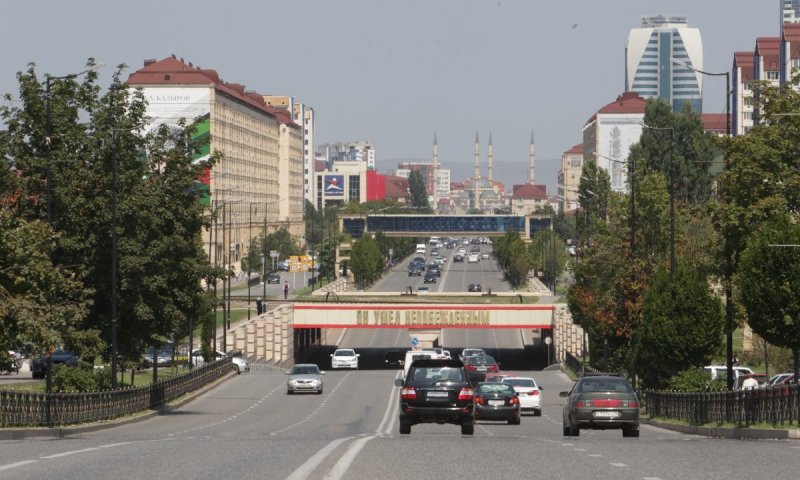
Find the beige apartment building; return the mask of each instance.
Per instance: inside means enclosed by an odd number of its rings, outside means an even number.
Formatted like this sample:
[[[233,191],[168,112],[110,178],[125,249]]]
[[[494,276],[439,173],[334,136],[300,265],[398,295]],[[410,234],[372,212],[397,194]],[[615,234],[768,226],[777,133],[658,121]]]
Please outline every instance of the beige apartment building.
[[[148,102],[147,114],[152,119],[149,129],[164,123],[175,124],[183,118],[190,122],[200,118],[200,134],[210,133],[211,139],[208,154],[220,153],[222,157],[201,180],[208,190],[207,206],[217,213],[212,230],[205,233],[203,244],[213,263],[229,263],[238,269],[242,258],[248,254],[250,239],[261,234],[265,223],[268,231],[272,232],[283,226],[299,238],[304,234],[302,220],[302,140],[299,127],[287,116],[266,105],[263,95],[245,89],[245,85],[223,82],[215,70],[205,69],[172,56],[159,61],[146,59],[143,67],[129,76],[128,83],[132,88],[141,88]]]
[[[578,193],[578,189],[582,172],[584,151],[583,144],[577,144],[562,154],[561,161],[561,170],[559,171],[558,194],[561,210],[565,212],[578,208],[580,201]]]

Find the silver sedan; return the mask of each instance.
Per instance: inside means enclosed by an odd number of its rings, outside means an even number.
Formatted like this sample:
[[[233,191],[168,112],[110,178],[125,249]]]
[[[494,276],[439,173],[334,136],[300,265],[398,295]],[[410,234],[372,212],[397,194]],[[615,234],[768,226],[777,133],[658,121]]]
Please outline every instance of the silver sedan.
[[[320,371],[319,367],[315,364],[295,364],[291,370],[285,373],[290,376],[287,381],[287,394],[292,394],[296,392],[314,392],[318,394],[323,394],[323,384],[322,375],[326,375],[324,371]]]

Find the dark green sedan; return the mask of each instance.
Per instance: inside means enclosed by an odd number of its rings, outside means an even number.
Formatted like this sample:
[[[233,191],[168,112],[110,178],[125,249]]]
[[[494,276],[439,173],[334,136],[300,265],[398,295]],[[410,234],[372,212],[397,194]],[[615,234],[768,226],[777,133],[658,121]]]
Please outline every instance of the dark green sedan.
[[[624,437],[639,437],[639,409],[640,403],[635,391],[622,375],[612,374],[587,374],[577,380],[570,392],[560,392],[560,397],[568,397],[563,409],[563,436],[578,436],[581,429],[621,429]]]

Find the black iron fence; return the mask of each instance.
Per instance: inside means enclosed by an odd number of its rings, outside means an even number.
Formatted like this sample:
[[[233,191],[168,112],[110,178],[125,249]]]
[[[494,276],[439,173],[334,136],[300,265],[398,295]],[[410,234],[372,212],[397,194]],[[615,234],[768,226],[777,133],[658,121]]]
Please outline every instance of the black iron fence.
[[[745,427],[758,424],[785,425],[800,424],[800,386],[792,385],[731,391],[697,392],[645,391],[646,412],[653,418],[659,418],[683,420],[695,425],[714,423],[723,423],[734,424]]]
[[[78,393],[42,393],[7,391],[0,391],[0,427],[45,426],[61,426],[107,420],[124,416],[140,411],[156,408],[185,394],[202,387],[220,378],[235,369],[230,356],[214,362],[207,363],[188,372],[156,383],[149,386],[98,392]]]

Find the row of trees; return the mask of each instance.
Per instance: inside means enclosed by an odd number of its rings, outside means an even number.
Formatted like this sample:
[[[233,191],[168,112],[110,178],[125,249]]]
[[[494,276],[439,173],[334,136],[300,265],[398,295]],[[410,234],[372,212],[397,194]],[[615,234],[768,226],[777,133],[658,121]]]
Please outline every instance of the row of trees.
[[[40,78],[33,64],[18,74],[19,96],[6,95],[0,113],[5,130],[0,131],[0,338],[0,349],[13,349],[27,343],[38,354],[60,346],[78,351],[87,359],[98,355],[109,359],[114,298],[118,320],[118,350],[122,356],[137,357],[144,348],[170,336],[188,333],[189,322],[209,319],[210,304],[200,288],[201,280],[224,275],[210,265],[200,242],[200,231],[211,223],[199,201],[194,181],[217,160],[213,156],[207,161],[195,162],[192,157],[203,146],[192,138],[192,125],[163,126],[147,131],[146,102],[140,92],[129,90],[119,77],[126,66],[119,65],[107,90],[102,91],[93,70],[81,77]],[[116,254],[118,269],[116,295],[112,295],[112,257]]]
[[[793,89],[778,90],[759,84],[756,90],[764,122],[746,135],[722,140],[704,132],[699,115],[687,109],[674,114],[666,101],[648,100],[640,142],[632,147],[627,164],[631,196],[612,193],[607,173],[590,160],[586,162],[579,188],[581,208],[576,225],[582,248],[568,298],[573,317],[588,331],[593,364],[606,370],[626,370],[638,374],[646,388],[664,388],[682,371],[699,367],[723,353],[723,335],[745,322],[767,341],[797,350],[800,340],[797,269],[800,264],[800,250],[793,248],[773,248],[769,245],[798,243],[797,218],[800,183],[797,159],[800,118],[775,115],[777,112],[800,111],[800,99]],[[726,324],[721,297],[730,297],[732,324]]]

